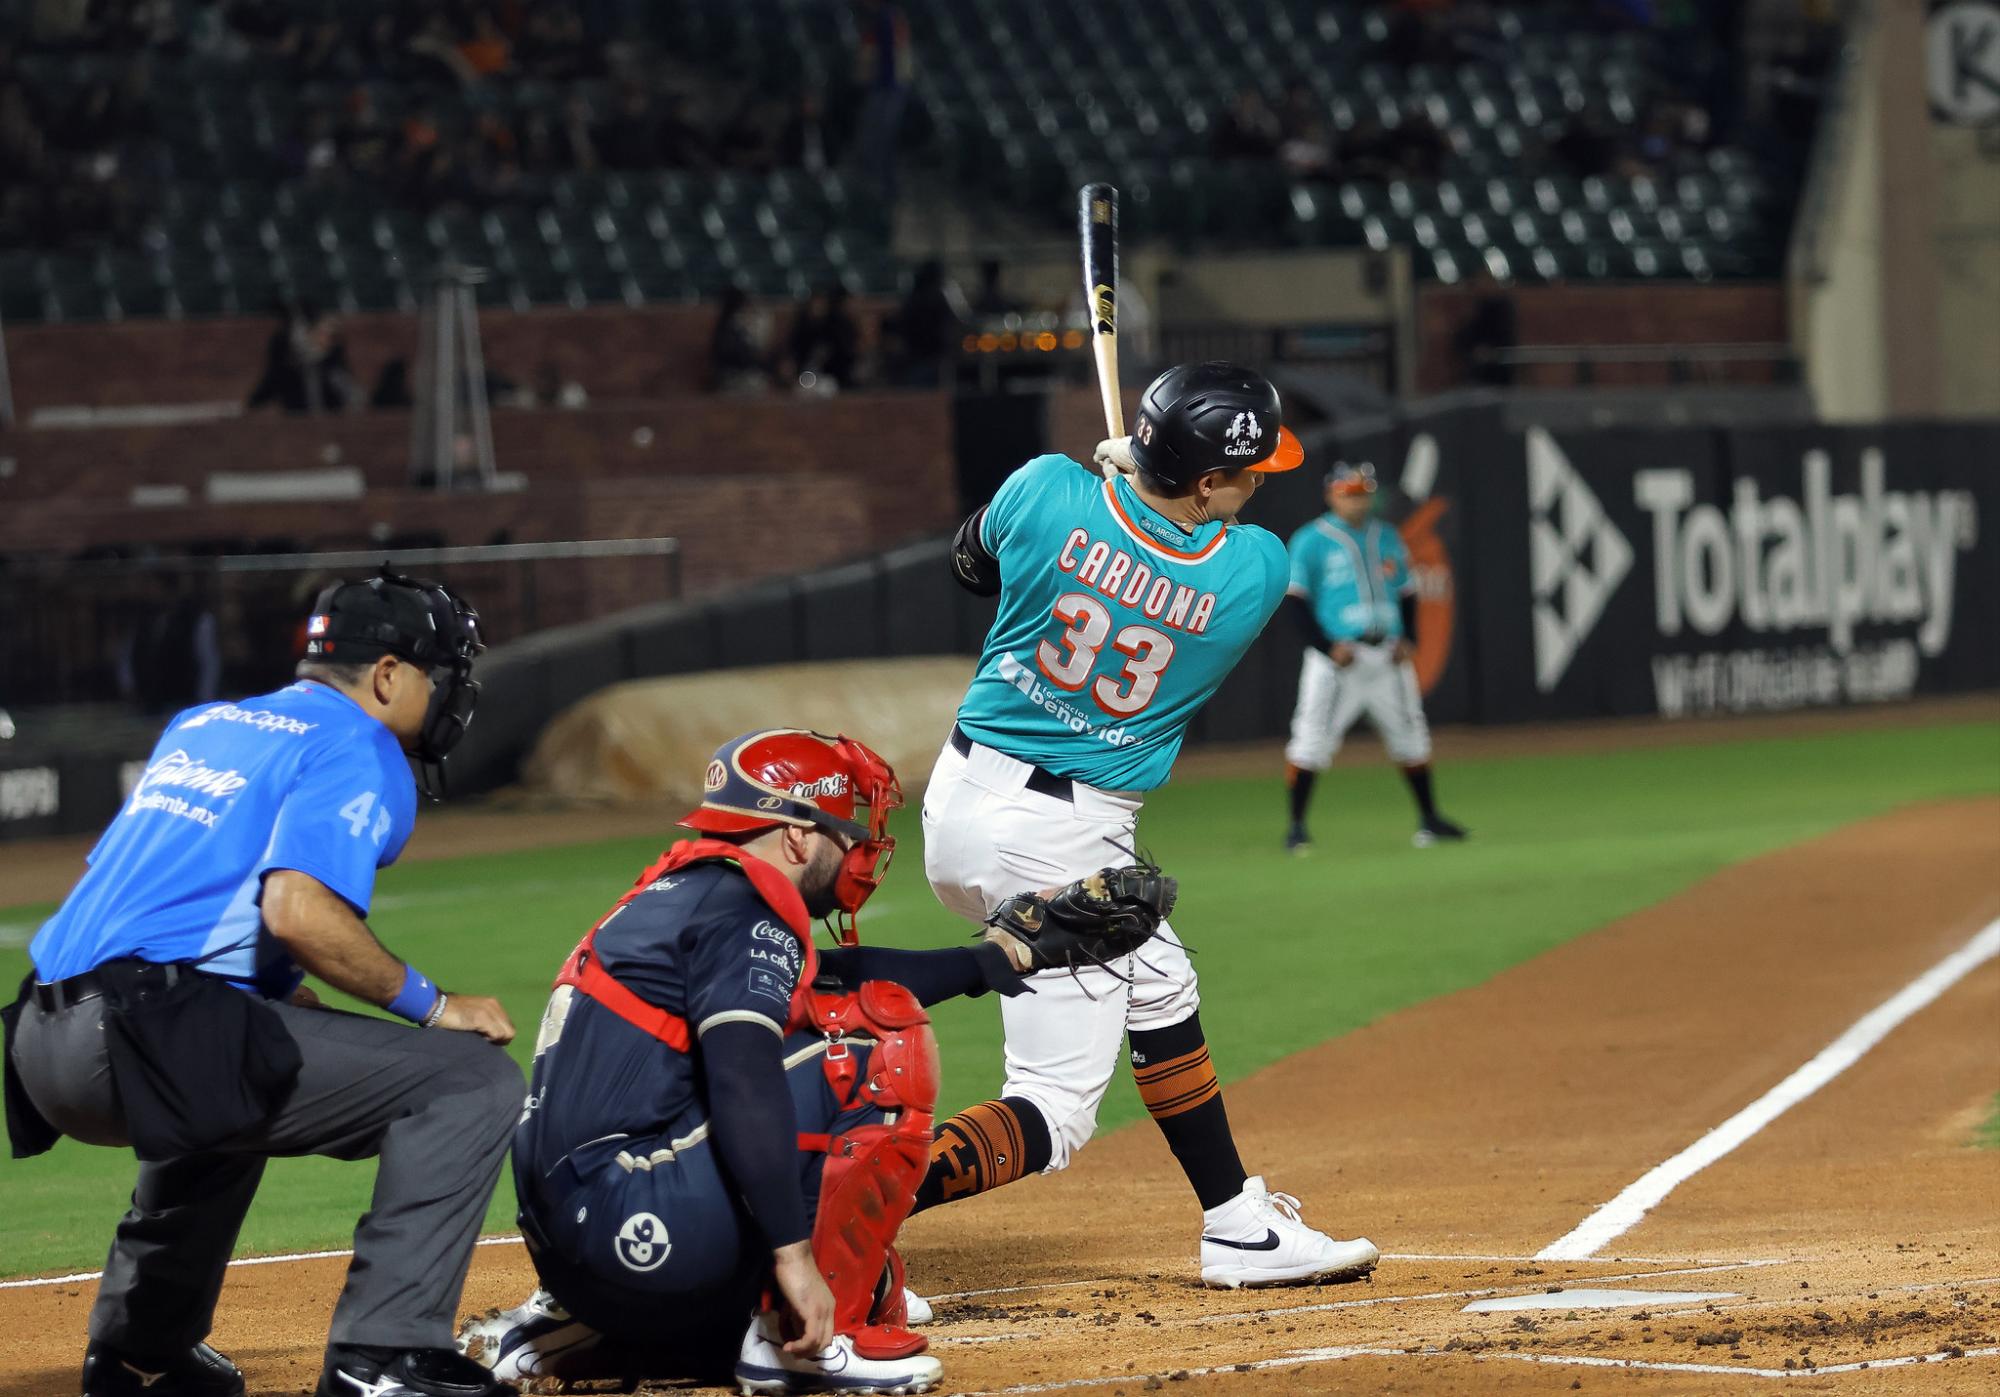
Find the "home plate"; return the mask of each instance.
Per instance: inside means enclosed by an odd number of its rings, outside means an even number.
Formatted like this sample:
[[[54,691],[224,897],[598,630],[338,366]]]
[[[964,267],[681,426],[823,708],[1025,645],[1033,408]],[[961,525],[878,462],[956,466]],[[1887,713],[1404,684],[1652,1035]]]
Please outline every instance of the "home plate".
[[[1734,1297],[1735,1292],[1657,1292],[1615,1289],[1596,1289],[1580,1288],[1482,1299],[1466,1305],[1462,1312],[1474,1313],[1483,1312],[1593,1309],[1627,1307],[1658,1307],[1693,1304]]]

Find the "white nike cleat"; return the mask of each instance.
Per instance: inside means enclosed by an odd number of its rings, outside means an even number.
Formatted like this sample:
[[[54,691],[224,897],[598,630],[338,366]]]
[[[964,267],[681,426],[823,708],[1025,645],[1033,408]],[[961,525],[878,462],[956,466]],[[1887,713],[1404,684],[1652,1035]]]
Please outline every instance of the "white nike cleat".
[[[1308,1227],[1301,1220],[1297,1198],[1268,1190],[1262,1176],[1251,1176],[1237,1197],[1205,1213],[1200,1249],[1202,1283],[1213,1288],[1264,1287],[1356,1279],[1375,1269],[1380,1252],[1368,1239],[1338,1240]]]
[[[767,1312],[756,1318],[746,1332],[735,1368],[735,1378],[743,1397],[814,1392],[906,1394],[927,1392],[941,1381],[942,1364],[923,1353],[900,1359],[872,1359],[856,1353],[851,1337],[837,1334],[831,1344],[815,1356],[798,1356],[784,1352],[777,1315]]]
[[[930,1302],[905,1286],[903,1294],[906,1311],[906,1323],[908,1327],[917,1327],[931,1324],[934,1319],[934,1311]]]
[[[460,1352],[490,1368],[495,1378],[509,1383],[538,1378],[585,1378],[607,1376],[592,1359],[603,1340],[599,1332],[571,1318],[548,1291],[538,1288],[520,1305],[467,1324],[455,1339]]]

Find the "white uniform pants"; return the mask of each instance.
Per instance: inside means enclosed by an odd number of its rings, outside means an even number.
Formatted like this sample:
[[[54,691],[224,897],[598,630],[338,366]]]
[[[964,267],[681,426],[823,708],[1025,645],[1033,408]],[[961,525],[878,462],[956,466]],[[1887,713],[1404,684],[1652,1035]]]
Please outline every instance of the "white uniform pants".
[[[1413,664],[1395,662],[1392,645],[1355,644],[1353,661],[1345,667],[1337,666],[1324,650],[1311,647],[1304,652],[1297,701],[1284,759],[1293,767],[1320,772],[1330,766],[1354,720],[1365,711],[1381,737],[1390,758],[1405,767],[1429,761],[1432,746]]]
[[[977,923],[1015,893],[1056,888],[1102,868],[1132,862],[1140,799],[1073,783],[1074,803],[1024,788],[1032,767],[975,743],[964,757],[948,744],[939,755],[923,804],[927,878],[944,906]],[[1194,967],[1169,926],[1162,923],[1158,940],[1114,964],[1130,984],[1103,970],[1045,971],[1029,977],[1034,994],[1002,998],[1006,1078],[1004,1095],[1028,1098],[1048,1120],[1052,1146],[1050,1172],[1064,1167],[1094,1132],[1099,1104],[1115,1072],[1125,1031],[1163,1028],[1185,1021],[1199,1006]]]

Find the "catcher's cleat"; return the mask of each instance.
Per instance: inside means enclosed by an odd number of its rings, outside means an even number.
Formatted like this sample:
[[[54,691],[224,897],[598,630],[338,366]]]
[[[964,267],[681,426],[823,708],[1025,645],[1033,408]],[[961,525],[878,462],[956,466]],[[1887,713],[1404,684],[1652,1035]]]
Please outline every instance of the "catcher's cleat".
[[[157,1358],[133,1354],[93,1341],[86,1349],[81,1381],[83,1397],[242,1397],[246,1388],[241,1374],[229,1360],[204,1342],[176,1354]]]
[[[1297,1198],[1268,1190],[1262,1177],[1252,1176],[1237,1197],[1205,1213],[1200,1252],[1202,1281],[1212,1288],[1283,1286],[1357,1279],[1373,1270],[1380,1256],[1377,1248],[1366,1239],[1339,1240],[1308,1227],[1301,1220]]]
[[[500,1381],[517,1382],[537,1378],[591,1379],[620,1376],[613,1365],[607,1369],[601,1334],[571,1317],[548,1291],[538,1288],[520,1305],[468,1323],[455,1337],[459,1352],[487,1366]]]
[[[927,1392],[941,1381],[942,1364],[923,1353],[892,1359],[872,1359],[858,1353],[850,1336],[836,1335],[829,1346],[816,1355],[798,1356],[785,1352],[776,1315],[766,1312],[753,1321],[746,1333],[733,1373],[743,1397],[814,1392],[907,1394]]]
[[[1414,847],[1425,848],[1440,842],[1462,841],[1468,837],[1468,830],[1441,816],[1433,816],[1422,823],[1412,839]]]

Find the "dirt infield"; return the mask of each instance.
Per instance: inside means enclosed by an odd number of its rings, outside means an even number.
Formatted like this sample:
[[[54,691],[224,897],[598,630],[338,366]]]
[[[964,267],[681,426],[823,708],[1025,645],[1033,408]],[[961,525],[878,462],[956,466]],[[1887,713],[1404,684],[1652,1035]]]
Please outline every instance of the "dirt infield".
[[[1144,1123],[1091,1146],[1073,1170],[917,1218],[904,1233],[914,1285],[939,1298],[933,1350],[946,1362],[946,1392],[1185,1394],[1641,1392],[1990,1393],[2000,1386],[2000,1153],[1968,1144],[2000,1080],[2000,959],[1980,964],[1827,1085],[1687,1181],[1591,1261],[1533,1259],[1633,1181],[1738,1112],[2000,916],[2000,799],[1912,808],[1733,868],[1681,895],[1458,994],[1417,1006],[1232,1085],[1228,1097],[1249,1164],[1307,1201],[1308,1219],[1342,1233],[1367,1232],[1390,1253],[1372,1283],[1314,1290],[1206,1293],[1191,1281],[1199,1215],[1157,1133]],[[309,1391],[342,1261],[321,1259],[233,1270],[215,1336],[264,1394]],[[70,1391],[92,1285],[0,1289],[0,1395]],[[518,1300],[532,1279],[518,1244],[482,1248],[465,1296],[468,1311]],[[1585,1309],[1577,1290],[1590,1285],[1706,1294],[1695,1303]],[[1537,1296],[1549,1310],[1466,1314],[1469,1302]]]

